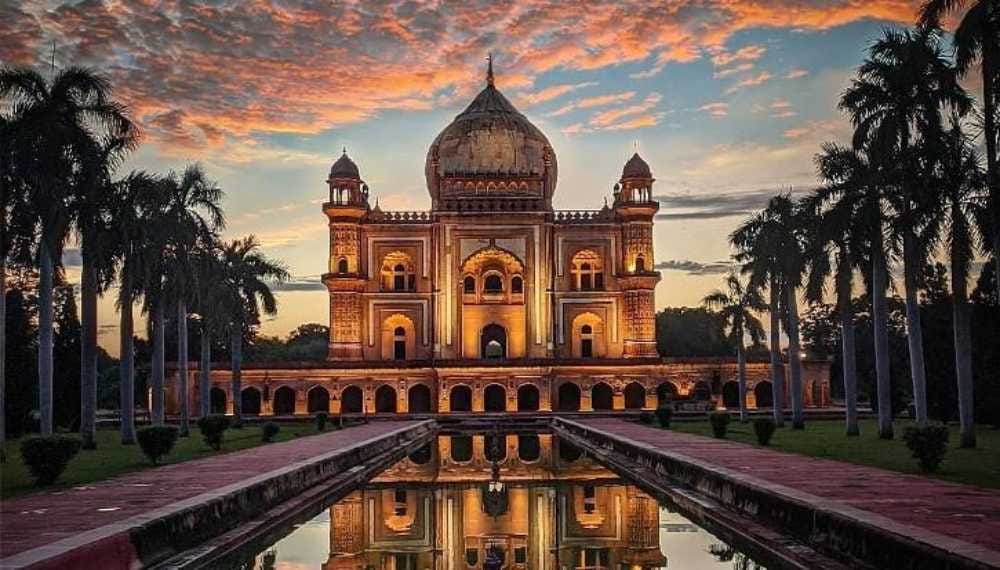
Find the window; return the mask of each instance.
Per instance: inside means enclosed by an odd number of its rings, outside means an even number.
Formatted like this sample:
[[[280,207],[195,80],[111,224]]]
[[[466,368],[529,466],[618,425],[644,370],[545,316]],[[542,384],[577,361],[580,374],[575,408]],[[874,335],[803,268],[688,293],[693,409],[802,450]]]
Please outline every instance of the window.
[[[590,570],[602,569],[607,568],[609,556],[608,555],[608,549],[604,548],[584,548],[581,552],[581,565],[579,568]]]
[[[593,330],[590,324],[586,324],[581,327],[581,357],[586,358],[593,358]]]
[[[522,277],[518,276],[513,276],[511,283],[511,292],[515,294],[523,294],[523,281]]]
[[[489,274],[484,281],[484,292],[494,294],[503,292],[503,284],[500,275],[494,274]]]
[[[601,258],[594,250],[586,249],[578,252],[574,255],[571,261],[571,289],[576,290],[584,291],[601,290],[604,288],[603,269]]]
[[[515,564],[527,564],[527,548],[523,546],[519,546],[514,548],[514,560]]]
[[[401,264],[396,264],[393,269],[393,289],[397,291],[402,291],[406,289],[406,270],[405,266]]]
[[[486,345],[485,358],[490,359],[498,359],[503,358],[503,345],[499,341],[495,340],[490,340]]]
[[[641,273],[646,271],[644,257],[640,255],[636,257],[635,266],[635,272]]]
[[[394,514],[397,516],[405,516],[407,513],[407,490],[400,488],[396,488],[394,491]]]
[[[340,274],[344,274],[348,273],[348,262],[345,258],[341,258],[338,262],[337,271]]]
[[[474,277],[470,275],[465,277],[463,281],[463,292],[466,294],[475,294],[476,288],[476,282]]]
[[[393,358],[396,360],[406,360],[406,331],[404,327],[395,327],[393,339]]]
[[[593,276],[591,265],[588,263],[583,263],[580,267],[580,289],[586,291],[593,290],[592,276]]]
[[[583,504],[585,513],[590,514],[596,510],[596,489],[593,485],[584,486],[584,497]]]

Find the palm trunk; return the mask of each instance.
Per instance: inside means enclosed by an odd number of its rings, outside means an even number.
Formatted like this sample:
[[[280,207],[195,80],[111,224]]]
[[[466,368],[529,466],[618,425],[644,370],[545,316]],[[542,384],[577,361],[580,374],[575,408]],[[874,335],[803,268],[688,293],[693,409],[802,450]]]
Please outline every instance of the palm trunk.
[[[39,249],[39,301],[38,320],[39,324],[38,345],[39,410],[40,414],[40,431],[43,436],[50,436],[53,431],[53,285],[54,271],[52,255],[47,240],[43,239]]]
[[[742,334],[739,334],[737,341],[737,355],[738,377],[739,399],[739,404],[740,422],[748,422],[747,399],[746,366],[746,357],[743,344]]]
[[[133,297],[132,292],[133,283],[130,269],[124,268],[123,272],[120,313],[120,432],[122,444],[134,444],[136,435],[134,417],[135,402],[134,349]]]
[[[894,438],[891,396],[891,384],[888,342],[886,293],[887,285],[887,272],[885,254],[883,248],[882,227],[880,219],[874,234],[872,252],[873,257],[872,306],[875,350],[879,438],[890,439]]]
[[[951,254],[951,266],[953,301],[953,329],[960,427],[960,445],[964,448],[976,448],[976,438],[974,426],[973,385],[971,342],[971,329],[970,308],[967,296],[967,267],[963,255],[953,250]]]
[[[234,422],[237,426],[242,425],[242,405],[241,396],[242,392],[241,383],[242,345],[242,330],[240,325],[234,322],[231,333],[231,369],[232,395]]]
[[[837,280],[836,288],[838,309],[840,320],[842,351],[842,371],[845,399],[845,410],[846,432],[847,436],[856,436],[860,435],[857,406],[857,380],[855,348],[855,334],[851,303],[852,278],[850,258],[846,248],[841,247],[839,254]]]
[[[187,437],[189,433],[188,381],[188,342],[187,319],[187,310],[185,300],[180,300],[177,305],[178,355],[178,392],[180,419],[179,432],[182,437]]]
[[[796,291],[794,287],[787,287],[786,298],[788,316],[789,358],[791,382],[791,395],[793,414],[792,425],[793,429],[804,429],[804,407],[799,330],[799,318],[797,304]]]
[[[97,366],[97,315],[98,283],[96,267],[90,250],[92,246],[92,234],[88,231],[84,236],[84,242],[82,250],[81,299],[81,421],[80,430],[83,448],[96,449]]]
[[[987,168],[987,176],[990,200],[993,216],[993,241],[992,245],[995,267],[995,279],[1000,283],[1000,168],[997,144],[997,128],[995,119],[996,107],[994,79],[998,64],[997,59],[999,54],[995,53],[989,38],[993,38],[994,31],[988,22],[982,36],[988,40],[983,42],[983,53],[981,67],[983,78],[984,100],[984,136],[986,140]],[[1000,284],[996,288],[997,302],[1000,305]]]
[[[199,374],[200,378],[199,389],[200,417],[203,418],[211,414],[211,386],[210,382],[211,366],[211,332],[205,321],[205,316],[202,314],[202,321],[201,344]]]
[[[916,237],[911,230],[904,228],[904,268],[905,298],[907,321],[907,335],[913,392],[916,423],[918,427],[926,427],[928,422],[925,365],[923,349],[920,310],[917,295],[917,274],[920,269],[916,249]]]
[[[164,304],[161,292],[151,309],[149,317],[151,321],[152,337],[151,385],[152,393],[152,405],[151,418],[153,426],[162,426],[164,422],[164,385],[165,363],[164,328]]]
[[[783,427],[784,415],[784,367],[780,351],[780,322],[779,303],[780,291],[776,280],[772,279],[769,287],[770,297],[769,301],[770,321],[770,357],[773,399],[773,413],[775,424],[779,427]]]
[[[5,355],[6,331],[6,251],[0,250],[0,463],[4,463],[6,459],[5,448],[6,438],[5,423],[6,419],[5,408]],[[0,220],[6,221],[5,214],[0,213]],[[5,239],[0,236],[0,244]]]

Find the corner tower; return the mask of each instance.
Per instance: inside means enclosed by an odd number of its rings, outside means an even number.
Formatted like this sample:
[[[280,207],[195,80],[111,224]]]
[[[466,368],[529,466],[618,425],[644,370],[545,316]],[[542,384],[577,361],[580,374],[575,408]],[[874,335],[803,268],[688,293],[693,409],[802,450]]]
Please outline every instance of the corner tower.
[[[345,151],[332,166],[327,181],[329,192],[329,201],[323,204],[323,210],[328,218],[330,239],[328,273],[324,274],[322,279],[328,290],[330,298],[330,328],[328,360],[362,360],[362,294],[365,288],[366,280],[361,267],[361,239],[360,222],[369,211],[368,187],[361,179],[358,167]]]
[[[624,357],[653,357],[657,355],[655,331],[655,287],[661,276],[655,269],[652,233],[653,219],[658,210],[658,203],[652,198],[652,185],[655,180],[647,163],[636,152],[625,164],[620,181],[614,188],[614,211],[621,222],[622,266],[618,279],[624,295],[624,324],[623,353]]]

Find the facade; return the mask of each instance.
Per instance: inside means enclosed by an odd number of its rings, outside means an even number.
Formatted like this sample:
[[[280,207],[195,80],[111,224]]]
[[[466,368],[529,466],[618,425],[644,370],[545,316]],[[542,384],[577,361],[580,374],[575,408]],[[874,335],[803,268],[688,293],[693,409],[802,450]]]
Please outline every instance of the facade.
[[[495,86],[491,67],[484,90],[431,143],[424,170],[432,209],[413,212],[383,211],[373,199],[357,164],[345,153],[332,165],[327,182],[328,201],[323,205],[329,232],[329,267],[322,279],[329,292],[330,339],[327,362],[257,366],[243,370],[242,412],[282,414],[327,411],[336,413],[651,409],[668,393],[722,399],[735,377],[735,363],[724,359],[662,360],[656,351],[654,290],[661,278],[655,268],[653,225],[658,206],[652,190],[655,181],[648,164],[636,153],[625,164],[602,208],[593,210],[554,210],[552,204],[558,177],[557,155],[544,134],[516,109]],[[822,405],[829,399],[825,365],[805,364],[807,401]],[[228,370],[213,371],[215,409],[233,409]],[[770,373],[766,363],[749,363],[751,403]],[[192,399],[200,398],[191,370]]]

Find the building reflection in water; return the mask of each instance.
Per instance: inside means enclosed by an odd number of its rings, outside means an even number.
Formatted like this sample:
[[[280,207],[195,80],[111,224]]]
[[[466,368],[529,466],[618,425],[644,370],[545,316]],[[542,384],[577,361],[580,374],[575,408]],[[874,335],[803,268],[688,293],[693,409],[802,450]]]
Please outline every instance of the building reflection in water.
[[[636,488],[622,483],[609,471],[549,434],[533,435],[473,435],[445,436],[386,471],[363,489],[355,491],[329,508],[330,549],[324,570],[458,570],[490,568],[490,550],[506,569],[641,569],[666,568],[667,561],[659,546],[659,507],[656,501]],[[493,462],[499,465],[500,479],[507,495],[503,512],[491,517],[483,501],[489,492]]]

